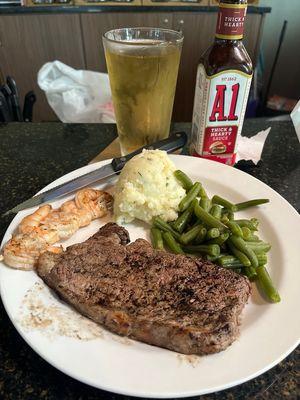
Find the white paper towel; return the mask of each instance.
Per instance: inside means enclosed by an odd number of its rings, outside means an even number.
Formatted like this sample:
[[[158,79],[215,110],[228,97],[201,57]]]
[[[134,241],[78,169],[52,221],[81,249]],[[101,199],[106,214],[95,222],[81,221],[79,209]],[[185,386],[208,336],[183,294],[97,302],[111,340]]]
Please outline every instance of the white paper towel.
[[[293,122],[298,138],[298,139],[300,143],[300,99],[294,108],[291,114],[291,118]]]
[[[270,126],[267,130],[261,131],[254,136],[250,138],[243,136],[239,136],[238,142],[236,162],[240,160],[252,160],[254,164],[257,164],[260,159],[266,139],[271,129]]]

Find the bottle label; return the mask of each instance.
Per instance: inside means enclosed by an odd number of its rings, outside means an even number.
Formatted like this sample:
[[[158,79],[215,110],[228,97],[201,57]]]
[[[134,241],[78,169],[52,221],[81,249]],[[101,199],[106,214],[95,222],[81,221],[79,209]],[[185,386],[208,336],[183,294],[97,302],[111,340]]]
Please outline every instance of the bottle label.
[[[222,72],[212,76],[207,76],[203,65],[201,63],[198,67],[194,102],[194,106],[192,128],[191,151],[192,154],[215,159],[216,157],[222,159],[225,164],[228,159],[234,160],[233,155],[235,155],[237,138],[241,131],[245,114],[252,76],[237,70],[230,70]]]
[[[231,4],[219,3],[219,11],[218,15],[216,33],[216,37],[222,39],[230,39],[228,40],[242,39],[243,35],[244,27],[244,23],[246,16],[247,8],[247,4]]]

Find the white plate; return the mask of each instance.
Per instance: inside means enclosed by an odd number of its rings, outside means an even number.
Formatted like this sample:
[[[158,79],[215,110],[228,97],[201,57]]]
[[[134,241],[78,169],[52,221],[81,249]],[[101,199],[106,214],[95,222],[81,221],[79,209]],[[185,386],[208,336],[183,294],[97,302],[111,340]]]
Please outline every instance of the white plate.
[[[225,389],[249,380],[273,367],[291,352],[298,344],[300,335],[299,306],[300,289],[299,246],[300,228],[299,217],[295,209],[278,194],[265,184],[245,173],[218,163],[190,157],[173,155],[171,160],[194,180],[200,180],[211,195],[216,193],[229,199],[234,202],[238,202],[253,198],[270,198],[269,204],[240,213],[241,217],[257,217],[260,221],[260,236],[273,244],[268,268],[283,300],[277,304],[270,304],[263,300],[255,289],[249,303],[244,309],[240,338],[225,351],[218,354],[202,357],[193,357],[181,356],[174,352],[118,337],[93,323],[88,324],[86,318],[76,319],[77,314],[57,299],[53,293],[42,286],[41,281],[34,272],[25,272],[11,269],[2,264],[0,268],[0,285],[2,299],[6,310],[15,327],[28,344],[42,357],[58,369],[76,379],[90,385],[113,392],[136,396],[161,398],[193,396]],[[83,241],[97,230],[105,221],[95,221],[89,226],[78,231],[66,244]],[[49,188],[97,168],[106,162],[101,162],[73,171],[46,187]],[[139,237],[147,237],[146,225],[132,223],[127,227],[133,240]],[[22,218],[33,210],[27,210],[18,214],[9,227],[3,239],[3,244],[8,240]],[[46,310],[32,307],[31,303],[23,297],[29,289],[32,301],[43,302]],[[25,319],[30,313],[36,315],[35,322],[40,327],[33,329],[31,320]],[[52,204],[57,207],[63,199]],[[75,336],[87,337],[85,341]],[[98,185],[102,189],[106,185]],[[112,184],[112,179],[106,186]],[[63,323],[68,323],[67,328]]]

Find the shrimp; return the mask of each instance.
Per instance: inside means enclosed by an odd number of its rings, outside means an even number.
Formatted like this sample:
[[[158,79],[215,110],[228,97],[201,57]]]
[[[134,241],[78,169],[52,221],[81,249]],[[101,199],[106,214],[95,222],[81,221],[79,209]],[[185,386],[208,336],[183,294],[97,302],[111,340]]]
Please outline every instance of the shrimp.
[[[87,188],[88,189],[83,189],[77,192],[75,196],[75,202],[76,206],[80,209],[85,209],[89,210],[92,214],[93,219],[99,218],[106,215],[112,206],[112,196],[108,193],[103,191]]]
[[[39,226],[42,220],[47,217],[47,215],[51,212],[52,208],[49,204],[45,204],[37,209],[35,212],[25,217],[24,217],[19,226],[19,232],[22,233],[28,233],[35,229],[35,228]]]
[[[46,241],[42,238],[36,235],[24,234],[18,234],[9,240],[4,247],[3,252],[4,262],[8,265],[14,268],[25,270],[32,270],[34,266],[37,261],[40,254],[46,250],[48,246]]]
[[[42,224],[42,225],[36,228],[30,233],[33,234],[34,234],[44,239],[47,243],[51,245],[60,240],[59,232],[57,230]]]
[[[81,209],[77,208],[75,203],[74,200],[64,202],[60,208],[62,212],[70,213],[76,215],[79,219],[79,223],[80,227],[83,227],[89,225],[92,220],[92,213],[87,209]]]
[[[79,228],[80,224],[78,216],[73,214],[59,211],[54,211],[48,215],[42,222],[42,228],[47,231],[51,231],[52,230],[56,231],[59,239],[66,239],[73,235]]]
[[[30,234],[19,234],[13,237],[8,241],[4,247],[3,252],[3,257],[4,261],[8,266],[19,269],[24,270],[32,270],[34,267],[39,257],[43,252],[48,251],[58,254],[63,251],[61,247],[49,246],[43,237],[39,236],[35,233],[31,232]]]

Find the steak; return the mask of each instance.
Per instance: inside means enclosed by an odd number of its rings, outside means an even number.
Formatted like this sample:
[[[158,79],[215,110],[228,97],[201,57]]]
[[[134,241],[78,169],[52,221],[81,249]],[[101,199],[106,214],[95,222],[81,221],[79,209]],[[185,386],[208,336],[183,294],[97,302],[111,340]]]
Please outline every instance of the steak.
[[[239,320],[241,312],[250,295],[251,289],[249,280],[231,270],[224,269],[206,261],[182,255],[176,255],[156,250],[145,240],[139,239],[129,245],[129,232],[113,223],[109,223],[103,227],[93,236],[84,242],[70,246],[62,254],[45,253],[40,256],[37,271],[40,277],[63,299],[84,315],[101,324],[111,331],[149,344],[162,347],[182,353],[203,355],[218,352],[227,348],[239,335]]]

